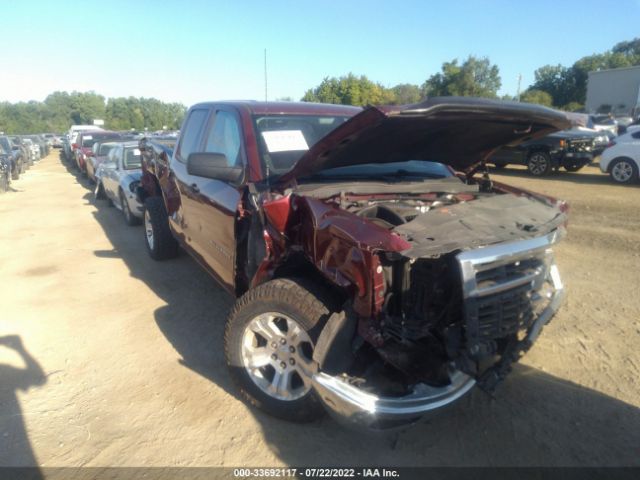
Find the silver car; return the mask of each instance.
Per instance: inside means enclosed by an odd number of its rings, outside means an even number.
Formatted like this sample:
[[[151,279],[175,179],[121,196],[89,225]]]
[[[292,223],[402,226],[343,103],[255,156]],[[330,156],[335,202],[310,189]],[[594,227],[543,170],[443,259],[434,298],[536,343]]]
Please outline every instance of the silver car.
[[[138,141],[117,143],[109,152],[106,160],[99,165],[95,174],[96,180],[95,195],[96,199],[107,199],[117,208],[121,210],[128,225],[140,225],[143,212],[142,204],[138,200],[135,193],[141,177],[141,156]]]

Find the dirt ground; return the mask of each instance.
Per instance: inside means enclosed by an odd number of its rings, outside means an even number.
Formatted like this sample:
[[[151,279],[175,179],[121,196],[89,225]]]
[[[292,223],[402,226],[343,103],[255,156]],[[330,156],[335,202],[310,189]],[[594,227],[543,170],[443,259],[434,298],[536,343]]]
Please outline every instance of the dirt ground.
[[[399,435],[395,447],[391,439],[347,431],[329,418],[305,426],[275,420],[245,405],[237,398],[224,364],[222,349],[223,322],[232,301],[187,254],[165,263],[152,262],[144,248],[142,227],[126,227],[119,210],[94,202],[87,182],[69,172],[54,152],[26,173],[0,201],[0,465],[83,466],[161,466],[392,465],[401,466],[452,465],[487,466],[640,465],[640,186],[615,186],[593,166],[573,174],[563,172],[546,179],[532,179],[523,170],[512,168],[496,173],[495,179],[566,199],[572,204],[569,234],[555,252],[568,292],[567,302],[530,352],[492,398],[477,390],[440,415]]]

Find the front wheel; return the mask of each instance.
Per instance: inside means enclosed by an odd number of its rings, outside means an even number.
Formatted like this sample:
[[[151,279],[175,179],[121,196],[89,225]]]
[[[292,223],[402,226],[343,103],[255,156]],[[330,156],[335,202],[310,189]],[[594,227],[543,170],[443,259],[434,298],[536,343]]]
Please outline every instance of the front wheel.
[[[610,167],[610,175],[613,181],[620,184],[629,184],[638,180],[638,167],[631,159],[625,158],[618,158],[613,161]]]
[[[552,169],[551,160],[549,154],[543,151],[537,151],[530,154],[527,163],[527,167],[530,173],[535,176],[545,176],[549,174]]]
[[[173,258],[178,255],[178,244],[171,232],[169,225],[167,212],[162,197],[156,196],[146,198],[144,206],[144,226],[146,245],[149,255],[155,260],[163,260]]]
[[[130,209],[129,203],[126,198],[124,193],[121,189],[119,193],[121,208],[127,225],[132,226],[139,225],[140,221],[138,217],[134,216]]]
[[[107,197],[106,196],[102,182],[98,180],[96,183],[94,191],[94,195],[95,199],[99,200],[103,200]]]
[[[238,300],[229,316],[225,330],[225,355],[230,374],[246,401],[273,416],[294,422],[309,422],[321,416],[324,411],[313,391],[311,383],[313,372],[312,356],[315,344],[330,312],[321,289],[313,286],[305,289],[299,280],[279,278],[268,282],[248,292]]]

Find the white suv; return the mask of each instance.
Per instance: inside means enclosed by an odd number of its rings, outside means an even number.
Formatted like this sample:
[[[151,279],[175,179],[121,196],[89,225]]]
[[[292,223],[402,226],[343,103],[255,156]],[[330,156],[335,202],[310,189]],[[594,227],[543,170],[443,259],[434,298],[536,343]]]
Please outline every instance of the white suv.
[[[600,160],[600,168],[603,173],[609,173],[611,177],[616,183],[627,184],[637,182],[640,169],[640,130],[635,130],[618,137],[613,144],[613,145],[605,149],[602,154]]]

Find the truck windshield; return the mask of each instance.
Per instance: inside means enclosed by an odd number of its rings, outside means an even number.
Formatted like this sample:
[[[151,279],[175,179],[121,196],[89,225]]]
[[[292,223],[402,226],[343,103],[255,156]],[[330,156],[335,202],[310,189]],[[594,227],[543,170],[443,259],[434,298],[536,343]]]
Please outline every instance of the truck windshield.
[[[347,121],[351,117],[332,115],[293,115],[282,114],[278,115],[263,115],[253,116],[258,136],[258,145],[263,169],[266,178],[280,175],[290,170],[306,151],[319,140],[340,125]]]
[[[365,180],[400,181],[409,181],[429,179],[439,179],[453,176],[452,170],[447,166],[438,162],[417,160],[411,160],[402,162],[376,163],[361,164],[328,169],[318,172],[308,178],[308,180],[315,181],[326,179],[329,180]]]

